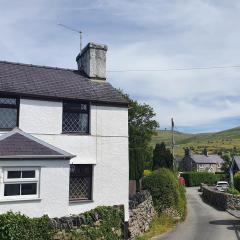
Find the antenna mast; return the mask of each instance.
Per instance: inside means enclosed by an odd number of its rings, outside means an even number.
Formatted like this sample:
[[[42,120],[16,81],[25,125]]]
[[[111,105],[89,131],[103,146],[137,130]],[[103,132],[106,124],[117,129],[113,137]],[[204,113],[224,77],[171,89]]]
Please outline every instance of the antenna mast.
[[[171,125],[172,139],[172,148],[173,162],[173,169],[175,169],[175,158],[174,147],[175,143],[174,134],[174,121],[172,117],[171,120]]]
[[[68,26],[67,26],[63,24],[57,24],[60,26],[71,31],[76,32],[80,34],[80,54],[82,50],[82,31],[81,30],[77,30]]]

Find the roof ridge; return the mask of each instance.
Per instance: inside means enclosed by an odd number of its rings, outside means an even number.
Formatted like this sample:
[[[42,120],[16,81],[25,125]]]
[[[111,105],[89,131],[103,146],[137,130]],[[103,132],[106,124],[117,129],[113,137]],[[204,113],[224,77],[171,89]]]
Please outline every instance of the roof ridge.
[[[49,69],[61,70],[72,71],[77,71],[77,69],[64,68],[58,67],[54,67],[43,65],[32,64],[24,63],[14,62],[2,60],[0,60],[0,63],[3,63],[15,65],[25,66],[32,67],[42,68]]]

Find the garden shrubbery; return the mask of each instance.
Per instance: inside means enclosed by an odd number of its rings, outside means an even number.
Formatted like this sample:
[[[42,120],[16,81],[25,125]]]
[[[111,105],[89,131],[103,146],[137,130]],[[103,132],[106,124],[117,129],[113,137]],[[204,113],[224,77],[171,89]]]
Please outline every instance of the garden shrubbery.
[[[108,240],[119,240],[123,239],[123,229],[124,219],[123,212],[121,209],[113,207],[104,206],[102,207],[98,207],[82,214],[84,221],[81,226],[78,227],[78,229],[69,229],[69,225],[66,223],[66,230],[64,226],[62,226],[61,229],[55,229],[52,220],[48,216],[44,216],[39,218],[30,218],[22,214],[18,213],[9,212],[0,215],[0,240],[50,240],[54,239],[54,235],[57,239],[80,240],[93,240],[97,239]]]
[[[149,190],[152,196],[154,205],[156,210],[159,214],[164,213],[166,210],[171,209],[176,210],[180,216],[180,217],[184,218],[186,208],[185,191],[184,187],[180,184],[176,175],[170,170],[165,168],[161,168],[154,171],[149,175],[144,178],[143,183],[143,188]]]
[[[226,180],[227,179],[227,175],[225,174],[217,174],[205,172],[185,172],[187,173],[182,173],[181,176],[185,179],[186,185],[186,186],[190,187],[195,186],[200,186],[201,183],[210,184],[208,185],[213,185],[218,181]]]
[[[123,211],[117,208],[104,206],[102,207],[98,207],[83,214],[85,218],[85,224],[80,227],[79,229],[71,231],[71,232],[70,236],[73,237],[69,239],[78,240],[78,239],[85,240],[93,240],[97,239],[110,240],[119,240],[123,239],[123,231],[122,233],[123,224],[124,220]],[[96,217],[97,215],[100,219],[96,222]]]
[[[3,240],[51,240],[54,234],[54,231],[52,223],[48,216],[44,216],[40,218],[30,218],[26,216],[19,213],[8,212],[8,213],[0,215],[0,239]]]
[[[236,174],[235,172],[234,179],[234,186],[239,192],[240,190],[240,172],[239,170]]]

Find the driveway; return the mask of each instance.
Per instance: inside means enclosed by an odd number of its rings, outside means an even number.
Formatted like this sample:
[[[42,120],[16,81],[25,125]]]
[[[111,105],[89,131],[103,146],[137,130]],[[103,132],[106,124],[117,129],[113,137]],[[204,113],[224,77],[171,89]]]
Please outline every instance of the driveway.
[[[160,237],[152,238],[158,240],[240,240],[240,221],[226,212],[222,211],[219,211],[203,202],[198,192],[198,188],[187,188],[188,214],[185,222],[177,226],[172,232],[165,234]]]

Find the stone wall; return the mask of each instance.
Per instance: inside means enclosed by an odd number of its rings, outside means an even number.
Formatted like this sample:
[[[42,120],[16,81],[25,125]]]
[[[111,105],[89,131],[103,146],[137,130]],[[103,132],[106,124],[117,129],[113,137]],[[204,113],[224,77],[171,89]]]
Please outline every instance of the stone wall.
[[[142,234],[148,230],[151,222],[156,213],[154,209],[152,198],[151,194],[146,190],[144,190],[134,195],[129,201],[129,231],[130,239],[133,239],[138,236]]]
[[[206,186],[202,186],[202,192],[203,192],[202,196],[205,202],[206,201],[208,203],[221,210],[225,210],[229,209],[236,210],[240,210],[240,196],[218,191],[213,189],[213,187]]]

